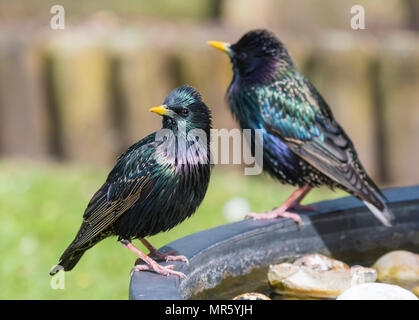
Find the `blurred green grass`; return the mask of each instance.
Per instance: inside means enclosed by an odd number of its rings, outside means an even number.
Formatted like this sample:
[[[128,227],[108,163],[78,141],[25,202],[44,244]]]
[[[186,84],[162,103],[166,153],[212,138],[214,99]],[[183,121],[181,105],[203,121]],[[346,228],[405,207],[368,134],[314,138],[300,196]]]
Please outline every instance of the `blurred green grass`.
[[[83,211],[91,196],[105,179],[108,169],[76,165],[34,164],[27,162],[0,162],[0,250],[1,254],[0,273],[1,292],[0,299],[128,299],[129,273],[136,258],[132,253],[125,249],[113,238],[106,239],[87,252],[73,271],[65,274],[65,290],[53,290],[50,286],[51,278],[48,273],[51,267],[56,264],[60,255],[73,238],[80,224]],[[293,189],[282,185],[265,176],[252,177],[243,175],[241,171],[228,171],[216,168],[212,176],[210,186],[205,199],[195,215],[172,230],[149,238],[153,245],[158,248],[180,237],[205,229],[226,223],[226,219],[221,214],[223,205],[232,197],[242,197],[248,200],[253,212],[261,212],[276,206],[288,196]],[[324,188],[309,193],[306,203],[343,196],[343,192],[333,192]],[[138,247],[144,249],[136,240]]]

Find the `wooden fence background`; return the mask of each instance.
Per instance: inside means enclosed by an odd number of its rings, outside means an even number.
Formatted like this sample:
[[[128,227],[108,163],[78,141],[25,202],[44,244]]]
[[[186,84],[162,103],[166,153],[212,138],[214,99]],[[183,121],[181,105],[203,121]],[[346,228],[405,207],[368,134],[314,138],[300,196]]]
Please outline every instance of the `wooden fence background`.
[[[249,28],[250,9],[240,14],[229,8],[235,1],[224,7],[224,15],[230,24],[210,23],[154,24],[150,23],[122,24],[105,14],[71,26],[62,31],[54,31],[46,27],[0,28],[0,157],[28,157],[32,159],[54,159],[101,164],[111,164],[122,149],[160,127],[161,119],[148,112],[149,107],[163,102],[166,95],[177,86],[187,83],[197,88],[213,111],[215,128],[236,128],[224,99],[225,91],[233,75],[228,57],[206,45],[206,40],[222,40],[234,42]],[[300,70],[306,74],[327,100],[337,118],[352,138],[367,169],[376,180],[387,185],[403,185],[419,183],[419,171],[416,166],[419,162],[419,39],[417,31],[395,29],[390,32],[376,33],[363,31],[328,29],[313,32],[297,31],[290,32],[278,26],[271,29],[286,43]],[[267,17],[273,1],[260,1],[267,4]],[[258,25],[258,20],[252,20],[254,25]]]

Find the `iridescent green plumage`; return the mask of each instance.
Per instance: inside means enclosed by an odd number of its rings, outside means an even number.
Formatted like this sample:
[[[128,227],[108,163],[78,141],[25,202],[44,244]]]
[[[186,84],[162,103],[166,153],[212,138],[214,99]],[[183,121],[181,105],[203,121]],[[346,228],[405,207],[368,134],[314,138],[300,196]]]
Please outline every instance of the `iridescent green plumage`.
[[[137,238],[141,239],[172,228],[193,214],[204,198],[208,186],[210,175],[209,146],[211,122],[211,113],[202,101],[198,92],[192,88],[184,86],[173,91],[167,98],[165,102],[167,113],[163,115],[163,130],[151,134],[130,147],[118,160],[102,187],[95,193],[84,212],[82,224],[74,240],[62,255],[56,268],[50,272],[55,273],[62,267],[66,271],[71,270],[79,260],[86,250],[108,236],[118,236],[119,240],[127,242]],[[205,142],[200,154],[187,152],[192,149],[180,150],[179,145],[183,144],[190,148],[196,141],[186,140],[188,132],[195,129],[201,131]],[[163,139],[168,133],[172,133],[172,140]],[[186,132],[182,135],[178,128],[184,128]],[[192,155],[184,157],[183,152]]]
[[[384,224],[389,225],[393,217],[385,204],[384,197],[379,189],[367,174],[359,160],[355,149],[350,139],[335,119],[328,105],[314,87],[297,69],[283,44],[272,34],[264,30],[255,30],[247,33],[235,44],[215,45],[229,54],[233,65],[234,76],[227,93],[230,108],[243,129],[262,129],[264,133],[264,169],[282,182],[300,186],[312,186],[325,185],[342,188],[365,202],[371,210]]]

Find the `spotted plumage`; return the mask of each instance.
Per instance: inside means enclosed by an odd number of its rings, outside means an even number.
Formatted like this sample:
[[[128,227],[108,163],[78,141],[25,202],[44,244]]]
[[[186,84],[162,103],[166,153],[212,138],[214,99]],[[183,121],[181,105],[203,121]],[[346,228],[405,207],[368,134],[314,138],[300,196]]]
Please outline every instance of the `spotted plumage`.
[[[383,194],[367,174],[360,161],[352,142],[334,117],[328,105],[316,89],[297,69],[284,45],[271,33],[265,30],[255,30],[247,33],[235,44],[212,42],[210,44],[228,53],[233,66],[234,76],[227,92],[227,97],[231,111],[243,129],[262,129],[264,146],[263,169],[283,183],[294,185],[311,187],[326,185],[332,188],[338,187],[352,194],[365,202],[370,209],[386,226],[393,218],[385,203]]]
[[[73,241],[60,258],[58,265],[50,274],[55,274],[62,266],[65,271],[71,270],[87,250],[106,237],[115,236],[125,244],[136,238],[142,239],[172,228],[193,214],[204,198],[210,178],[209,148],[211,121],[210,111],[202,101],[198,92],[191,87],[185,86],[174,90],[166,99],[164,105],[149,110],[163,115],[163,129],[153,133],[133,145],[119,157],[115,166],[109,174],[106,181],[91,199],[84,213],[81,227]],[[193,130],[197,130],[203,135],[201,140],[192,139],[187,135]],[[196,144],[201,144],[201,149],[191,151]],[[180,149],[183,144],[187,149]]]

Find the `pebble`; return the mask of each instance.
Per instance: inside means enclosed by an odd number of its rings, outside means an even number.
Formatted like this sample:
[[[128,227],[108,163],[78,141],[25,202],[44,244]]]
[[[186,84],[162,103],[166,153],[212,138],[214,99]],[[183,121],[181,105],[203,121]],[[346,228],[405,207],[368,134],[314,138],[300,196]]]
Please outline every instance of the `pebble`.
[[[401,287],[400,286],[382,283],[367,283],[358,285],[352,287],[343,292],[336,300],[419,300],[413,293]]]
[[[326,298],[333,299],[352,286],[368,282],[374,282],[378,276],[374,269],[357,266],[350,268],[347,264],[320,254],[310,254],[296,260],[293,264],[285,263],[270,266],[268,273],[268,279],[271,286],[276,293],[301,297]]]
[[[404,281],[419,281],[419,255],[408,251],[398,250],[400,251],[393,251],[386,254],[379,258],[372,267],[377,271],[379,281],[383,282],[399,280]]]
[[[233,300],[270,300],[272,299],[263,294],[259,293],[246,293],[239,295],[233,298]]]

